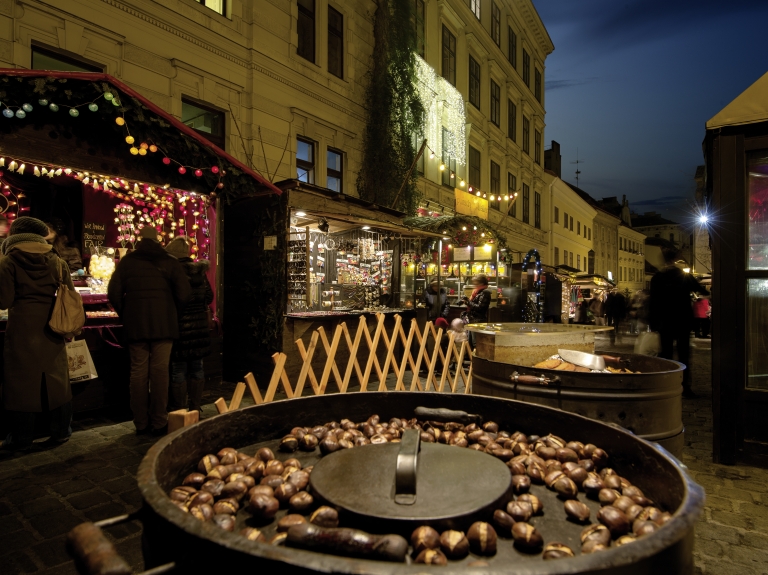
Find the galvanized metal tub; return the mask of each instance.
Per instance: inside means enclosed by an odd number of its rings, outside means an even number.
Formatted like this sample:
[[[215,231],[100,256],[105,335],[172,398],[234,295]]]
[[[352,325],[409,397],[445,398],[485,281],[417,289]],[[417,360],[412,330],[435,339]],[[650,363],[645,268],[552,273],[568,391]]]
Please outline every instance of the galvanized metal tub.
[[[522,365],[494,361],[477,356],[473,358],[472,392],[476,394],[513,399],[560,409],[611,424],[619,425],[647,441],[657,442],[677,457],[681,457],[684,443],[684,428],[682,420],[682,383],[685,366],[675,361],[635,354],[611,354],[629,362],[629,368],[640,373],[623,374],[566,372],[529,367],[533,360]],[[559,382],[545,386],[534,384],[514,383],[511,378],[515,372],[521,375],[544,375],[550,378],[559,377]]]

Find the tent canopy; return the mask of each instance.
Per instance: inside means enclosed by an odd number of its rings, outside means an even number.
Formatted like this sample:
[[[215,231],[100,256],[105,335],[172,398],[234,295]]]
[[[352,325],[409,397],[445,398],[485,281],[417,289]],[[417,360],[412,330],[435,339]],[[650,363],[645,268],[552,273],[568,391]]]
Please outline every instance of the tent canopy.
[[[768,71],[755,82],[706,123],[706,130],[728,126],[768,121]]]

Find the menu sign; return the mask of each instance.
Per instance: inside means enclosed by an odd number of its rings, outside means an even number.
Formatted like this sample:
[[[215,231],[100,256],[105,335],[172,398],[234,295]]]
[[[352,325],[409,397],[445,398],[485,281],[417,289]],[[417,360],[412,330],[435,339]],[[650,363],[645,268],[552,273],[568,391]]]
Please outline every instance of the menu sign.
[[[84,222],[83,227],[83,242],[84,248],[89,250],[93,247],[100,247],[104,245],[106,237],[106,225],[104,224],[92,222]]]
[[[485,199],[479,197],[475,194],[457,189],[455,189],[455,212],[461,214],[475,216],[488,221],[489,202]]]
[[[465,247],[455,247],[453,250],[453,262],[460,262],[471,261],[472,257],[472,249],[470,245]]]

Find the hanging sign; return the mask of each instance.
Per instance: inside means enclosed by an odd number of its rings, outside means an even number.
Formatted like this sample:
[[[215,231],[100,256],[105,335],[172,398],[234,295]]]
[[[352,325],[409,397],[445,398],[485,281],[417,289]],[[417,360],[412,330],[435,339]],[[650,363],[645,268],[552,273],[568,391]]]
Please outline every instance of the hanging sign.
[[[466,192],[459,189],[455,189],[455,212],[461,214],[475,216],[488,221],[489,205],[487,200],[477,196],[473,193]]]
[[[83,244],[84,248],[89,250],[94,247],[100,247],[105,244],[106,236],[106,225],[102,223],[90,222],[83,222]]]
[[[465,247],[457,247],[453,248],[453,261],[457,262],[472,261],[472,246],[467,246]]]
[[[264,251],[270,251],[277,249],[277,236],[271,235],[273,236],[264,236]]]

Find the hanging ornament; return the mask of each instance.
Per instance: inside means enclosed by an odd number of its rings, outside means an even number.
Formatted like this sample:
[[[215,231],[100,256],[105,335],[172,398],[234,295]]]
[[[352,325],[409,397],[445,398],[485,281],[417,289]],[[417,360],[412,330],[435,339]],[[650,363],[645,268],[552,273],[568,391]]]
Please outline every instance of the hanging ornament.
[[[7,118],[13,118],[14,116],[14,112],[11,110],[7,108],[2,111],[3,115]]]
[[[47,99],[40,99],[39,98],[38,103],[40,106],[47,106],[49,102],[48,101]]]
[[[93,112],[99,111],[98,110],[99,108],[97,104],[95,103],[90,103],[88,106],[89,110]]]
[[[58,105],[54,103],[50,103],[49,106],[48,106],[51,111],[56,112],[59,110],[59,106]]]
[[[14,160],[12,160],[9,164],[8,169],[12,172],[14,172],[18,166],[17,162]]]
[[[134,137],[129,135],[125,139],[126,143],[131,144],[133,144],[135,141]]]
[[[19,174],[23,175],[25,168],[25,164],[21,164],[18,169],[17,172]]]
[[[141,155],[143,156],[147,154],[147,150],[144,148],[140,148],[138,151],[139,155]]]
[[[105,92],[104,94],[104,98],[109,101],[113,100],[114,97],[112,93],[110,92]]]
[[[165,156],[162,160],[162,161],[165,165],[169,165],[171,162],[170,158],[166,157]]]
[[[22,106],[22,109],[26,112],[30,112],[33,110],[33,106],[32,105],[28,103],[24,103]]]
[[[120,126],[122,126],[126,123],[125,122],[124,118],[120,117],[117,117],[115,120],[116,124]]]
[[[219,172],[219,167],[217,166],[212,166],[211,168],[211,172],[214,174],[218,174]]]
[[[184,174],[186,173],[186,168],[183,166],[182,166],[178,168],[178,172],[183,175]]]
[[[20,109],[18,110],[17,110],[15,114],[17,118],[21,119],[25,118],[26,114],[26,113],[24,110]]]
[[[194,173],[196,177],[201,177],[203,173],[201,169],[196,169]]]
[[[120,104],[119,100],[115,99],[112,99],[112,104],[117,107],[117,106],[121,105]]]
[[[129,151],[132,155],[136,155],[139,153],[139,149],[134,146],[132,146]]]
[[[74,117],[78,117],[79,115],[79,111],[75,108],[71,108],[69,111],[70,116]]]
[[[40,169],[36,166],[34,166],[33,172],[35,176],[39,177],[41,174]]]
[[[156,145],[153,144],[149,146],[149,151],[155,153],[153,152],[157,152],[158,149]]]
[[[222,189],[224,186],[225,185],[221,182],[220,181],[217,185],[217,188]]]

